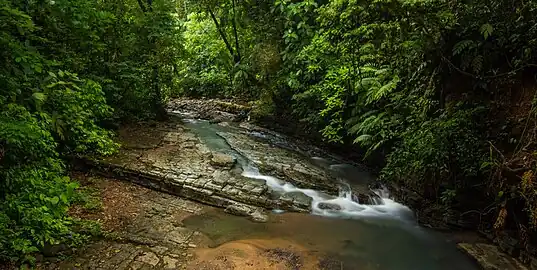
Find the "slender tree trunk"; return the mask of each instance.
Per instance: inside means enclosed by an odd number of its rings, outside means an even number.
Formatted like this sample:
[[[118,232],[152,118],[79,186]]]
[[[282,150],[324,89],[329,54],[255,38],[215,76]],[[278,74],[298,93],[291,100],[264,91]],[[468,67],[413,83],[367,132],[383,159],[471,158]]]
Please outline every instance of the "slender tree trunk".
[[[154,98],[153,105],[156,118],[161,120],[166,118],[166,112],[164,108],[162,92],[160,88],[159,77],[159,71],[158,64],[156,59],[154,59],[153,68],[153,80],[152,85],[154,89]],[[152,4],[153,0],[147,0],[147,8],[142,0],[137,0],[140,7],[143,13],[147,13],[147,11],[152,12]],[[154,58],[156,58],[157,54],[156,42],[155,42],[154,38],[149,38],[148,42],[153,45],[153,49],[152,53]]]
[[[140,7],[143,13],[146,13],[147,11],[146,7],[145,6],[142,1],[143,0],[137,0]]]
[[[236,23],[235,1],[236,0],[232,0],[232,5],[233,17],[232,24],[234,32],[235,42],[235,48],[236,52],[235,63],[239,63],[241,61],[241,57],[239,45],[239,41]]]
[[[153,80],[155,95],[155,99],[154,101],[156,118],[159,120],[163,120],[166,119],[167,114],[165,108],[164,108],[162,91],[161,91],[159,79],[159,70],[157,64],[155,63],[153,67]]]
[[[214,22],[217,29],[226,46],[232,57],[235,59],[235,54],[233,49],[229,42],[225,33],[221,28],[220,24],[219,24],[217,19],[210,7],[207,8],[213,21]]]

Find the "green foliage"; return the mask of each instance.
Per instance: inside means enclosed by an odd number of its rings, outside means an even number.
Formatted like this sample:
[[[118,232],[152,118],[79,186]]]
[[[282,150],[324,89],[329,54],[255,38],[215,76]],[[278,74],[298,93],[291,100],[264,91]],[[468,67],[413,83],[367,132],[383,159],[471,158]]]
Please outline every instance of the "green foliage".
[[[270,0],[260,1],[254,1],[216,0],[184,3],[186,8],[192,11],[185,17],[183,37],[185,50],[185,55],[178,63],[178,95],[222,97],[259,98],[267,88],[270,88],[270,83],[276,76],[280,61],[280,56],[278,51],[279,25],[270,12],[272,5]]]
[[[190,13],[184,25],[185,30],[183,36],[185,43],[185,49],[187,57],[181,60],[179,66],[179,77],[181,88],[181,94],[185,94],[194,96],[205,95],[216,96],[220,93],[229,93],[231,85],[231,79],[229,74],[233,65],[231,57],[226,49],[225,43],[220,39],[215,25],[208,17],[205,13]]]
[[[410,128],[401,136],[402,140],[387,158],[387,164],[382,171],[382,175],[385,180],[398,182],[413,190],[418,191],[422,194],[431,194],[443,197],[443,194],[435,194],[440,187],[447,187],[455,191],[464,190],[477,183],[481,164],[486,156],[482,150],[485,146],[479,138],[479,127],[475,121],[479,111],[475,110],[466,110],[462,108],[451,114],[448,113]]]
[[[57,145],[51,133],[45,125],[23,107],[18,105],[11,104],[2,106],[3,112],[0,118],[0,147],[2,154],[0,166],[0,217],[2,221],[0,227],[0,259],[15,259],[21,257],[26,260],[30,259],[29,255],[41,249],[46,245],[53,245],[61,242],[71,244],[78,244],[84,238],[70,229],[71,220],[65,215],[77,185],[63,175],[63,167],[56,150]]]
[[[533,4],[504,1],[460,3],[450,3],[443,1],[367,1],[345,0],[322,2],[285,0],[275,2],[275,11],[285,19],[285,33],[282,37],[286,46],[283,56],[288,87],[293,89],[295,114],[305,122],[317,127],[326,140],[334,142],[352,141],[367,150],[366,156],[375,152],[388,153],[382,178],[399,182],[434,198],[440,197],[439,187],[448,185],[456,191],[468,187],[463,183],[474,182],[488,172],[480,167],[486,147],[484,134],[474,122],[476,115],[482,115],[486,108],[478,112],[467,106],[485,106],[483,98],[470,99],[469,96],[489,95],[485,92],[470,92],[476,86],[483,89],[483,78],[492,78],[504,74],[513,74],[536,59],[531,49],[537,35],[534,28],[527,27],[535,22],[529,15],[537,6]],[[469,76],[470,85],[461,84],[456,87],[467,89],[450,92],[445,91],[448,75],[454,67],[456,73],[451,76]],[[456,107],[447,99],[450,95],[465,96],[462,100],[466,105]],[[508,52],[502,57],[499,51]]]
[[[386,158],[380,177],[387,182],[394,182],[446,207],[489,207],[486,213],[491,213],[490,209],[501,209],[497,219],[482,220],[497,229],[509,222],[506,217],[514,214],[505,209],[519,209],[514,215],[525,215],[530,222],[516,220],[510,227],[517,229],[531,227],[535,234],[535,205],[533,183],[535,177],[513,173],[523,171],[520,167],[533,170],[529,157],[524,156],[535,141],[534,133],[525,131],[534,120],[527,115],[500,115],[497,111],[510,112],[525,99],[520,86],[512,83],[536,65],[537,19],[533,14],[537,11],[537,4],[530,1],[509,1],[505,0],[460,2],[412,0],[386,0],[380,1],[354,0],[312,1],[274,0],[274,13],[283,22],[284,30],[280,40],[284,42],[283,61],[277,87],[289,90],[278,92],[292,96],[291,104],[276,104],[292,108],[295,117],[321,134],[325,140],[335,143],[354,143],[364,150],[366,158],[373,154]],[[509,136],[506,127],[510,121],[520,121],[527,118],[522,135]],[[489,147],[501,144],[501,150],[494,148],[495,155],[486,158]],[[528,213],[520,213],[520,202],[524,205]],[[519,178],[527,182],[520,191]],[[521,96],[516,104],[508,100]],[[503,195],[504,190],[511,190],[510,195]]]
[[[74,201],[73,202],[80,205],[85,209],[89,211],[101,211],[103,207],[103,203],[101,199],[99,191],[93,188],[87,187],[83,187],[85,188],[80,188],[74,197]]]
[[[0,0],[0,170],[0,256],[7,259],[24,258],[48,245],[60,242],[77,244],[83,237],[73,231],[80,225],[65,215],[73,200],[86,200],[72,195],[76,185],[66,179],[62,159],[66,154],[111,154],[117,147],[110,132],[102,127],[119,121],[165,116],[164,105],[169,95],[183,95],[256,99],[258,106],[251,112],[256,119],[284,119],[312,136],[319,136],[333,144],[354,143],[364,151],[366,157],[378,154],[386,159],[381,178],[407,186],[429,199],[455,205],[472,186],[494,187],[477,195],[493,202],[521,199],[529,209],[534,209],[533,175],[526,175],[524,185],[506,183],[494,172],[510,165],[500,149],[484,158],[491,145],[507,145],[504,151],[519,153],[521,138],[496,133],[504,123],[495,116],[498,107],[512,113],[501,97],[509,95],[499,89],[536,64],[537,56],[537,4],[531,1],[479,0],[470,2],[433,0],[262,0],[258,1],[208,0],[199,1],[151,0],[88,1],[84,0],[28,1]],[[506,185],[524,190],[518,196],[503,194]],[[504,223],[507,211],[503,205],[498,225]],[[535,221],[533,210],[528,210],[527,216]],[[88,199],[89,208],[98,206]]]
[[[82,153],[95,151],[99,154],[111,154],[117,146],[114,142],[110,140],[111,133],[97,126],[96,121],[110,117],[112,114],[112,109],[106,105],[106,100],[99,84],[90,80],[81,80],[74,74],[60,70],[57,74],[51,72],[45,80],[44,92],[40,93],[39,106],[42,110],[39,116],[41,121],[50,123],[52,128],[52,132],[65,149],[66,152],[75,152]]]
[[[112,139],[113,134],[101,125],[123,119],[163,116],[163,104],[174,87],[177,59],[182,53],[180,25],[173,1],[143,1],[140,7],[139,1],[129,0],[108,2],[79,0],[33,1],[0,0],[0,82],[2,86],[0,90],[0,260],[32,261],[33,254],[53,245],[77,245],[87,238],[84,234],[97,232],[97,227],[68,217],[67,212],[71,204],[78,199],[75,194],[78,185],[67,178],[63,159],[66,155],[83,154],[95,154],[106,155],[115,152],[118,146]]]

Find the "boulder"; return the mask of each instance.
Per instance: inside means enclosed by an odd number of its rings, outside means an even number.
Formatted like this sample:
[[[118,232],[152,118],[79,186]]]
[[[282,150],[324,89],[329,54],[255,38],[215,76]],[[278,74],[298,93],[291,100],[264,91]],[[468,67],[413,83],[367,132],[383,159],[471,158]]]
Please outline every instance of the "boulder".
[[[369,205],[379,205],[383,204],[382,198],[378,195],[376,193],[369,191],[371,192],[361,193],[363,192],[357,193],[353,193],[351,197],[353,201],[360,204]]]
[[[250,220],[254,222],[263,223],[267,222],[269,218],[268,217],[261,208],[256,207],[245,204],[237,203],[233,204],[231,204],[226,207],[224,211],[227,213],[234,215],[240,216],[244,216],[249,217]]]
[[[269,218],[267,214],[266,214],[261,210],[258,207],[258,209],[254,211],[254,212],[250,214],[250,220],[254,222],[261,223],[265,223],[267,222]]]
[[[306,210],[310,210],[312,201],[312,198],[308,196],[301,192],[295,191],[297,192],[291,192],[283,194],[280,198],[281,201],[286,202],[290,205],[291,205],[298,209]]]
[[[457,247],[474,259],[483,269],[488,270],[526,270],[528,269],[515,259],[500,251],[498,247],[493,245],[482,243],[477,243],[473,244],[469,243],[459,243]]]
[[[210,162],[212,166],[216,167],[220,167],[230,169],[235,165],[236,161],[236,160],[233,156],[221,153],[214,153],[213,152],[212,157]]]
[[[342,210],[342,207],[340,205],[332,203],[324,202],[322,202],[318,204],[318,208],[323,210],[340,211]]]
[[[250,216],[256,209],[255,207],[240,203],[235,203],[237,204],[231,204],[226,207],[224,211],[227,213],[238,216]]]

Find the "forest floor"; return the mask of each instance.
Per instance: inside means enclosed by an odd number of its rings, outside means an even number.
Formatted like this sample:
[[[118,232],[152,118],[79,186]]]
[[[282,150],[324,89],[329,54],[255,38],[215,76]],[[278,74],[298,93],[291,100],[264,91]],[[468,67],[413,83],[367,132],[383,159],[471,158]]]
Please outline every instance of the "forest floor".
[[[98,191],[98,199],[103,203],[99,209],[88,210],[81,206],[74,206],[70,215],[100,222],[108,236],[95,240],[89,245],[68,256],[48,258],[38,265],[37,269],[160,269],[270,269],[295,269],[305,261],[318,262],[312,258],[305,260],[301,246],[282,240],[260,240],[256,239],[232,241],[214,248],[206,235],[184,225],[183,221],[189,217],[209,212],[222,210],[211,207],[119,180],[76,173],[72,176],[83,184],[83,189],[92,189]],[[306,269],[320,269],[313,265]]]
[[[117,180],[79,174],[75,174],[74,178],[81,182],[84,188],[89,188],[97,190],[99,194],[97,199],[102,200],[102,207],[97,210],[87,210],[80,206],[75,206],[71,211],[71,215],[101,222],[104,230],[111,236],[98,240],[64,260],[50,261],[41,264],[38,268],[43,269],[186,269],[186,262],[192,255],[190,249],[196,246],[199,241],[199,235],[194,231],[181,226],[181,221],[188,216],[201,213],[210,207],[205,206],[170,195],[151,190],[137,185]]]

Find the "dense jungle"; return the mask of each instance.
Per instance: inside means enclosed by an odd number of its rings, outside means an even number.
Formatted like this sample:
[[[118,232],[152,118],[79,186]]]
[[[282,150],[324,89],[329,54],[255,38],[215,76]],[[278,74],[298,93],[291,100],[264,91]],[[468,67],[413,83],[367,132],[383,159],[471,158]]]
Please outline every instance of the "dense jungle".
[[[406,205],[416,213],[420,222],[436,229],[481,232],[507,252],[527,264],[536,256],[537,230],[537,2],[525,0],[199,0],[0,0],[0,221],[0,260],[10,265],[35,265],[50,246],[82,247],[103,230],[100,223],[72,215],[73,206],[88,203],[87,189],[73,175],[73,161],[81,157],[115,155],[123,145],[118,137],[122,126],[140,123],[169,121],[169,103],[178,99],[206,100],[215,99],[239,105],[241,119],[317,146],[369,167],[381,185],[389,189],[395,200]]]

